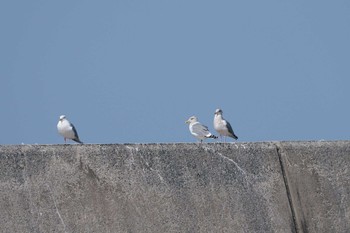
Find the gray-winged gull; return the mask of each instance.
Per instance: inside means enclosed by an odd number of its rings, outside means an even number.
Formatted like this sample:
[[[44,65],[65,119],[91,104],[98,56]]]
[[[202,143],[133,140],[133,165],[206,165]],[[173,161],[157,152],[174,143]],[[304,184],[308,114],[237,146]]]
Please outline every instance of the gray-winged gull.
[[[220,138],[223,135],[226,142],[226,136],[234,138],[236,141],[238,138],[233,131],[233,130],[229,122],[224,119],[222,115],[223,113],[224,112],[220,109],[216,109],[214,119],[214,129],[220,134]]]
[[[66,139],[70,139],[74,141],[80,143],[84,143],[80,141],[78,134],[73,124],[69,122],[65,115],[61,115],[58,122],[57,127],[59,134],[61,134],[64,138],[65,143],[66,143]]]
[[[198,139],[199,139],[201,143],[203,140],[204,139],[208,138],[212,138],[216,139],[218,137],[210,133],[207,126],[204,125],[199,122],[196,116],[193,116],[189,118],[185,123],[189,124],[189,129],[192,135]]]

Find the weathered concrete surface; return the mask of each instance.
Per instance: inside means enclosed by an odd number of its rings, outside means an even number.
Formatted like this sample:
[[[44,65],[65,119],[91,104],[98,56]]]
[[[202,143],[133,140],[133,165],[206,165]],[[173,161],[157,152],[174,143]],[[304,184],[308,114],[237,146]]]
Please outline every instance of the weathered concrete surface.
[[[267,143],[187,144],[76,145],[0,146],[0,232],[181,232],[349,232],[350,211],[349,184],[350,142],[266,142]]]
[[[296,224],[298,232],[320,233],[341,232],[350,232],[350,142],[341,141],[337,142],[324,142],[286,142],[277,144],[283,162],[282,165],[290,192],[290,196],[296,221]]]
[[[220,232],[293,232],[294,225],[276,148],[272,143],[241,144],[165,144],[131,145],[65,145],[43,146],[0,146],[0,224],[2,232]]]

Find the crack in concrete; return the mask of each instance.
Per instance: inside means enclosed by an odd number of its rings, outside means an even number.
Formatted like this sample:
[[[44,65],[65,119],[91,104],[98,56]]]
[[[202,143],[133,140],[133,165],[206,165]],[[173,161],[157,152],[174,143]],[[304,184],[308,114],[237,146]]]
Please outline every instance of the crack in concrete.
[[[245,176],[246,173],[235,161],[225,156],[220,153],[218,153],[218,155],[227,160],[233,163],[238,169],[238,170],[242,172],[242,174],[244,174]]]
[[[56,211],[61,222],[63,224],[64,230],[65,233],[69,233],[66,230],[66,224],[65,224],[63,219],[60,213],[55,200],[52,189],[51,189],[50,185],[47,184],[48,189],[49,188],[51,196],[51,198],[53,201]]]
[[[166,181],[165,183],[164,179],[160,173],[160,171],[156,169],[153,169],[142,155],[140,155],[141,160],[143,160],[145,164],[148,168],[149,169],[153,172],[155,172],[159,178],[162,183],[167,186]]]

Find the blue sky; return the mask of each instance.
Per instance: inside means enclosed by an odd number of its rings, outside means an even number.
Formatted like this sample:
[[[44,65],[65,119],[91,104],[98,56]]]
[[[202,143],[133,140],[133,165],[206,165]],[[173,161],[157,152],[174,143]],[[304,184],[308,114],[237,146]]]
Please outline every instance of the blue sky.
[[[240,141],[301,140],[347,140],[350,130],[350,90],[350,1],[342,1],[209,1],[159,0],[139,1],[135,0],[119,1],[6,1],[0,1],[0,89],[1,123],[0,144],[50,144],[63,143],[63,138],[58,135],[56,125],[60,115],[64,113],[76,127],[82,141],[86,143],[120,143],[195,142],[184,122],[194,114],[213,132],[213,116],[216,108],[222,108],[226,119],[230,122]]]

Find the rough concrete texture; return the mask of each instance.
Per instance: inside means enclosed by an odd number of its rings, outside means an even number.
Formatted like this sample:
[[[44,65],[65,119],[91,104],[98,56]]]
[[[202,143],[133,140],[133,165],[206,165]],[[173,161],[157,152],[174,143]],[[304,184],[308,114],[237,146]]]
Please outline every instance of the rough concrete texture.
[[[280,144],[279,149],[283,163],[286,181],[289,188],[289,192],[297,227],[297,232],[319,233],[342,232],[350,232],[350,142],[324,142],[285,142]]]
[[[99,145],[48,145],[0,146],[0,232],[248,232],[349,232],[350,209],[349,196],[349,158],[350,142],[297,142],[289,143],[268,142],[262,143],[161,144]]]

